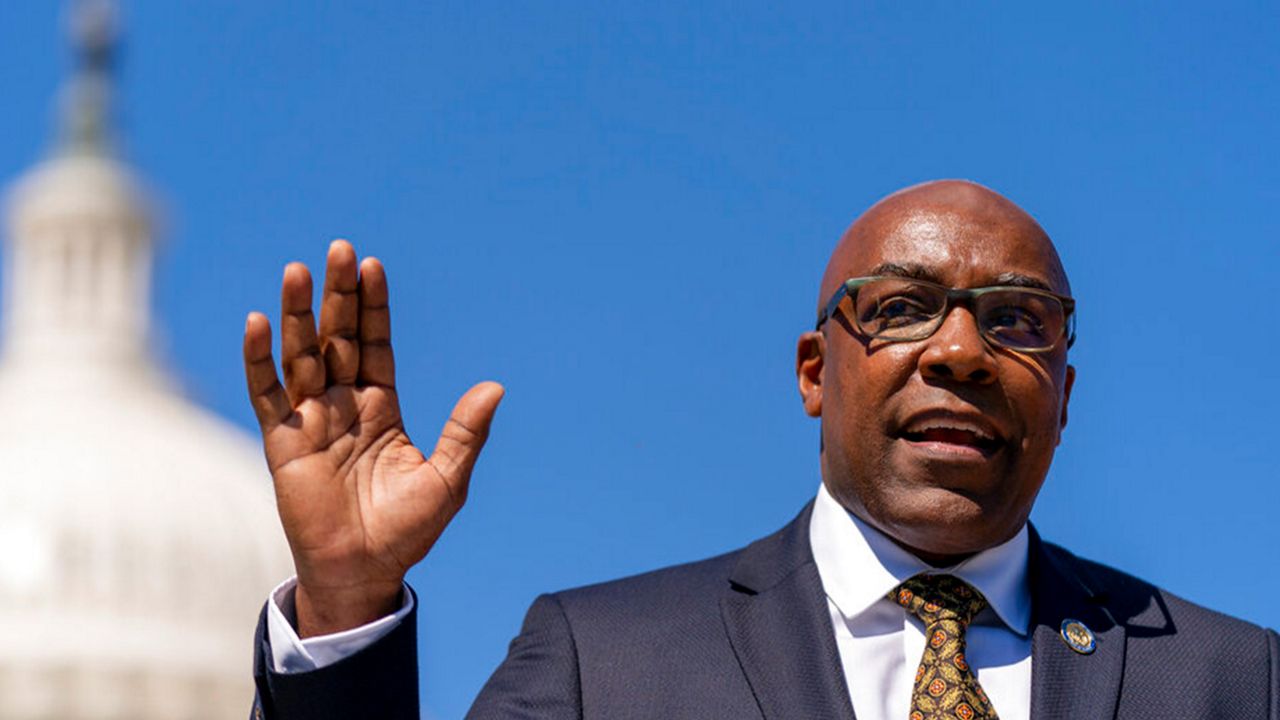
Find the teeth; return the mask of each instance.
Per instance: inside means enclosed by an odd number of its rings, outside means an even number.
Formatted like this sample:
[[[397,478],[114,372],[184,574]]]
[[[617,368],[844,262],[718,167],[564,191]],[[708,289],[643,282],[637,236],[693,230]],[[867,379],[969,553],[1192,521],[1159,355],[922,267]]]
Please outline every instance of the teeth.
[[[994,440],[994,437],[977,428],[969,427],[957,425],[929,424],[913,432],[927,432],[933,430],[969,432],[979,439],[989,441]]]

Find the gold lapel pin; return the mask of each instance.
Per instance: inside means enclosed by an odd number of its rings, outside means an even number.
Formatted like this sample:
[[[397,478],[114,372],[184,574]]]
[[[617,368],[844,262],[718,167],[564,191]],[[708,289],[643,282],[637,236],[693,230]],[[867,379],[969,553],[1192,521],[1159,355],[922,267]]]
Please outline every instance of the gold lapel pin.
[[[1082,622],[1071,618],[1063,619],[1060,630],[1060,635],[1066,645],[1079,654],[1086,655],[1093,653],[1096,648],[1096,638],[1093,632]]]

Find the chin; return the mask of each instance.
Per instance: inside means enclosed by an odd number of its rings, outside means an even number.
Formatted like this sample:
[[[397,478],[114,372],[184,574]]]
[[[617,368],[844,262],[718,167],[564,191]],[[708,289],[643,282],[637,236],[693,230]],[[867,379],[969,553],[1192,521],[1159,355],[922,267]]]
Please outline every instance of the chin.
[[[932,487],[907,493],[911,498],[896,498],[889,504],[894,510],[884,509],[872,523],[897,542],[927,560],[931,558],[958,558],[974,554],[1005,542],[1022,526],[1006,513],[987,506],[969,491]]]

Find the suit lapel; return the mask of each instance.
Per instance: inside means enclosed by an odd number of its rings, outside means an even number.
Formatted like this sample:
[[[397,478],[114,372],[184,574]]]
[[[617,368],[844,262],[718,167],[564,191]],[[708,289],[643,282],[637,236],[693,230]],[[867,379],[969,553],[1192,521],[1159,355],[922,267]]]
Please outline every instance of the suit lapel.
[[[808,541],[811,502],[792,523],[777,533],[745,548],[730,579],[731,587],[721,602],[722,615],[730,641],[765,719],[803,718],[815,720],[855,720],[824,594]]]
[[[1031,717],[1037,720],[1109,720],[1115,717],[1124,666],[1126,635],[1125,627],[1116,621],[1105,605],[1106,598],[1090,585],[1078,562],[1066,551],[1042,542],[1033,528],[1031,532],[1030,577],[1033,602],[1032,623],[1032,672]],[[1073,651],[1061,637],[1062,622],[1068,618],[1080,621],[1091,630],[1096,638],[1096,650],[1087,655]]]

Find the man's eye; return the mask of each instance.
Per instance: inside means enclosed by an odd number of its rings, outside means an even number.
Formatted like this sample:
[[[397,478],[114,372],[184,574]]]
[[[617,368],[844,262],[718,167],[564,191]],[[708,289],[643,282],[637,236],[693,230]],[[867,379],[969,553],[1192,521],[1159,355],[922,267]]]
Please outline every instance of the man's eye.
[[[1037,313],[1026,308],[1013,306],[1005,306],[994,309],[987,314],[986,323],[990,329],[1000,332],[1012,332],[1027,335],[1043,336],[1045,324]]]
[[[872,314],[866,320],[879,323],[888,327],[899,326],[927,320],[930,314],[924,304],[914,298],[902,296],[887,299],[879,303]]]

